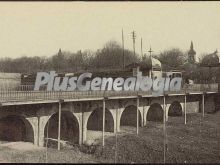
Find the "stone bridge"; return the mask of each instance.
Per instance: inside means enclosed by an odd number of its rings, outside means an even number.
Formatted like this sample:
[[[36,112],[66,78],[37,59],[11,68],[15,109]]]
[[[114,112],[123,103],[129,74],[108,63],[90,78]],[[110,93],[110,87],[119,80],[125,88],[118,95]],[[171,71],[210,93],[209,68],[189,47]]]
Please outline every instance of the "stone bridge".
[[[165,122],[169,120],[169,116],[185,116],[185,125],[187,122],[186,114],[191,113],[203,113],[215,110],[215,99],[217,94],[217,90],[203,91],[198,91],[186,90],[183,92],[166,93],[162,95],[156,96],[144,93],[136,92],[124,93],[111,92],[103,94],[104,93],[82,93],[48,92],[43,91],[39,93],[29,91],[24,92],[18,91],[4,92],[0,92],[0,100],[1,104],[0,109],[0,140],[15,141],[28,141],[40,146],[45,146],[45,137],[61,140],[68,141],[72,143],[83,144],[88,140],[88,130],[97,131],[102,131],[102,138],[104,146],[105,133],[108,132],[116,133],[121,131],[121,127],[127,125],[136,127],[137,133],[140,127],[146,126],[148,121]]]

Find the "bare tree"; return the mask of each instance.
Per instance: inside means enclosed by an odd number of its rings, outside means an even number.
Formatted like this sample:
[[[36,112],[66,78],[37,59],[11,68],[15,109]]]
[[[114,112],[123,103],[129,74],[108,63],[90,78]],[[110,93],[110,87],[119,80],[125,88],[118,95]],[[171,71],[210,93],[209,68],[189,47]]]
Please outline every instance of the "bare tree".
[[[178,68],[182,65],[184,64],[186,57],[186,53],[182,52],[181,50],[177,48],[173,48],[173,49],[163,51],[163,52],[156,56],[160,60],[162,64],[165,64],[169,66],[174,68]]]

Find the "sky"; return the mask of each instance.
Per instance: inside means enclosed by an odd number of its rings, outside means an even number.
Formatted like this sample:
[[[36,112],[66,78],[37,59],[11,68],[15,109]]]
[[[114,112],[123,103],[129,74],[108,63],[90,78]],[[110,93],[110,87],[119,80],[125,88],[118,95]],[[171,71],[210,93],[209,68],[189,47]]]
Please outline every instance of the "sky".
[[[159,53],[170,48],[178,48],[184,51],[188,51],[192,40],[194,44],[194,48],[197,53],[197,59],[201,53],[213,53],[217,48],[220,52],[220,2],[140,2],[69,2],[0,2],[0,57],[6,57],[15,58],[23,56],[33,57],[34,56],[51,56],[57,53],[59,49],[66,51],[74,52],[81,50],[89,49],[94,51],[103,47],[104,44],[110,40],[114,40],[121,44],[121,35],[123,27],[125,48],[133,51],[131,31],[135,30],[137,36],[136,41],[136,52],[140,54],[141,50],[141,37],[143,41],[143,51],[145,54],[149,50],[150,46],[155,53]]]

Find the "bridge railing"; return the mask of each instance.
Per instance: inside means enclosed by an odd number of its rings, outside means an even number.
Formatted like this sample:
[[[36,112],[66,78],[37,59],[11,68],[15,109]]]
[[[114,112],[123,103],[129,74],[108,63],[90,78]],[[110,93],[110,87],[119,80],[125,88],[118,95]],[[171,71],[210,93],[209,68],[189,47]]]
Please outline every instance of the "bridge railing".
[[[218,84],[216,83],[212,84],[196,84],[186,85],[185,84],[184,89],[189,92],[195,91],[202,92],[200,91],[209,92],[217,92],[218,90]]]
[[[151,91],[146,92],[142,91],[48,91],[42,90],[38,91],[30,90],[32,88],[28,87],[27,87],[29,90],[4,91],[0,91],[0,102],[15,101],[28,101],[47,100],[68,99],[80,99],[93,98],[114,97],[121,96],[119,97],[125,96],[125,97],[141,95],[152,95]],[[195,92],[217,92],[218,90],[218,84],[195,84],[191,85],[187,85],[183,87],[180,91],[169,91],[164,93],[171,94],[182,94],[186,92],[188,93]],[[21,88],[24,89],[26,88]]]
[[[186,90],[201,91],[217,91],[218,89],[218,83],[214,83],[212,84],[184,84],[182,88],[182,90]],[[17,86],[17,87],[12,90],[14,91],[34,91],[34,85],[21,85]],[[40,91],[46,91],[47,88],[46,84],[45,86],[41,86],[40,89]],[[4,90],[8,91],[7,89]],[[74,92],[77,91],[76,89]],[[1,90],[3,90],[2,88]]]
[[[34,100],[34,101],[41,100],[48,100],[67,99],[75,99],[94,98],[98,98],[116,96],[136,96],[137,94],[137,92],[129,91],[123,91],[119,92],[111,91],[69,91],[0,91],[0,101],[20,101],[25,100],[23,101]]]

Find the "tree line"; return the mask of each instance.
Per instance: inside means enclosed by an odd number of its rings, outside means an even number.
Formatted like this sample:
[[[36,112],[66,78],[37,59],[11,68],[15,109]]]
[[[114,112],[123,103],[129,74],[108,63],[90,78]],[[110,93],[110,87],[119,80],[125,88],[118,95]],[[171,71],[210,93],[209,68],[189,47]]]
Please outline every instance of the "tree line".
[[[117,69],[122,69],[123,65],[123,50],[121,45],[115,41],[108,41],[102,48],[95,51],[86,50],[82,51],[81,50],[76,52],[60,51],[56,54],[52,56],[48,57],[39,57],[41,56],[29,57],[25,56],[13,59],[9,58],[4,58],[0,59],[0,72],[8,72],[30,74],[35,73],[41,71],[49,71],[54,70],[57,72],[70,72],[102,70]],[[195,67],[183,65],[187,63],[187,52],[184,52],[177,48],[171,48],[173,49],[165,50],[162,52],[157,54],[153,54],[153,56],[161,61],[164,71],[171,69],[184,70],[184,74],[193,79],[201,79],[208,80],[212,78],[213,76],[217,77],[218,72],[218,68],[207,68]],[[142,62],[149,65],[149,55],[145,55],[146,58],[142,58],[137,54],[134,55],[133,51],[126,49],[124,50],[125,64],[126,65],[133,63]],[[200,60],[200,64],[201,63],[208,60],[203,60],[206,56],[204,54]],[[217,59],[213,59],[215,63]]]
[[[6,72],[21,73],[28,74],[35,73],[39,71],[47,71],[54,70],[58,72],[75,72],[83,70],[106,69],[118,69],[122,68],[123,64],[123,55],[122,51],[123,51],[122,47],[115,41],[109,41],[104,45],[102,49],[99,49],[95,52],[88,50],[74,52],[62,51],[50,57],[39,57],[41,56],[29,57],[25,56],[13,59],[9,58],[4,58],[0,59],[0,72]],[[134,55],[132,51],[126,49],[124,50],[125,62],[125,66],[131,63],[140,61],[137,55]]]
[[[55,70],[61,72],[74,72],[82,70],[103,69],[119,69],[123,67],[123,50],[120,44],[115,41],[108,41],[103,47],[94,52],[89,50],[74,52],[62,51],[49,57],[40,57],[42,56],[29,57],[25,56],[13,59],[9,58],[0,58],[0,71],[3,72],[26,73],[35,73],[39,71],[46,71]],[[186,57],[184,53],[179,49],[175,48],[176,49],[167,50],[161,53],[153,56],[160,60],[162,64],[168,65],[174,68],[179,68],[184,62]],[[134,55],[133,51],[126,49],[124,51],[125,65],[138,62],[145,62],[150,63],[145,59],[149,59],[149,55],[144,55],[148,57],[148,58],[143,59],[137,54]]]

